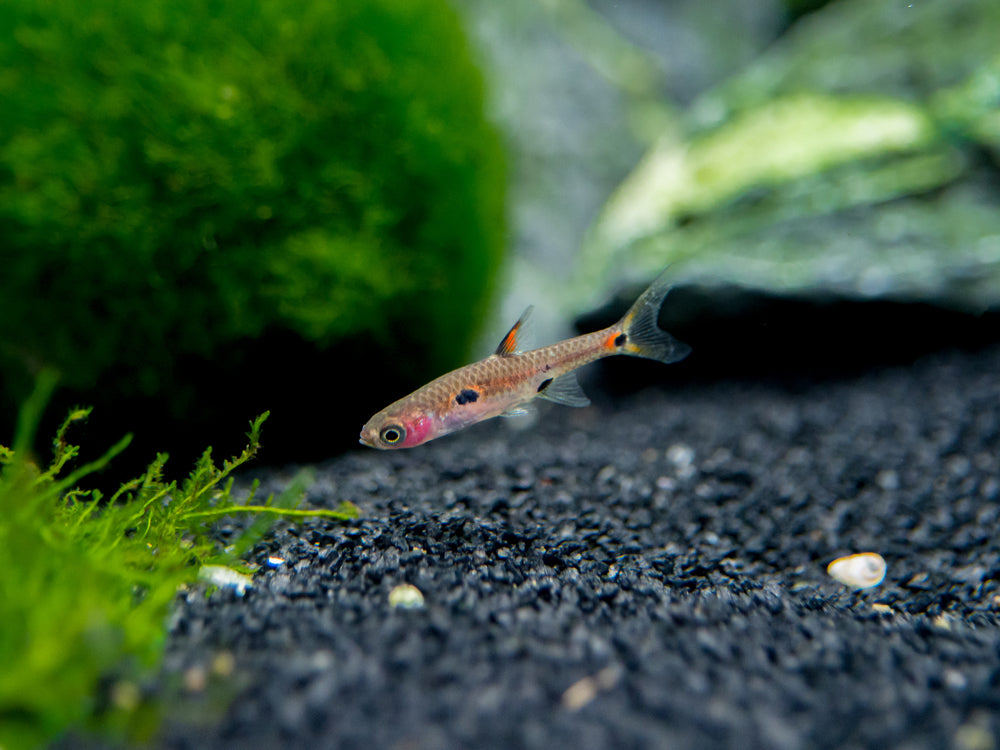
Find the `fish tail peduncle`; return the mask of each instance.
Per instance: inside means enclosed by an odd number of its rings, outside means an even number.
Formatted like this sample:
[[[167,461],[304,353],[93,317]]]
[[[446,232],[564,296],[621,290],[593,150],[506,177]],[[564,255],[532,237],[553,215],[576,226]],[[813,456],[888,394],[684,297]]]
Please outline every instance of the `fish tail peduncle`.
[[[615,342],[619,353],[627,354],[668,363],[679,361],[688,355],[691,350],[689,346],[677,340],[658,326],[657,321],[662,304],[671,286],[666,270],[648,287],[614,328],[626,337],[622,342],[620,334]]]

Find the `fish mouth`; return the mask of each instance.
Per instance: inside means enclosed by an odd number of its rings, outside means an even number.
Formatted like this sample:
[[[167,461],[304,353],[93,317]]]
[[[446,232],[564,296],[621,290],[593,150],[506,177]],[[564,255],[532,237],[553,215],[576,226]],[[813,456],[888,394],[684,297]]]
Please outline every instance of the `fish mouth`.
[[[363,435],[359,437],[359,444],[364,445],[368,447],[375,447],[372,443],[365,439]]]

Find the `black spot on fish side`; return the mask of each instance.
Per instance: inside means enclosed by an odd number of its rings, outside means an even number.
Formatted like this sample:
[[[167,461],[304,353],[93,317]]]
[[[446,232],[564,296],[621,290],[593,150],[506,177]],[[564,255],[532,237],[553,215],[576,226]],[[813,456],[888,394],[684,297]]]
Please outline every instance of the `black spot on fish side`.
[[[537,392],[541,392],[551,384],[553,380],[552,378],[548,378],[540,383],[537,389]]]
[[[474,402],[478,400],[479,394],[478,392],[472,389],[464,389],[456,396],[455,401],[461,405]]]
[[[615,338],[614,343],[616,347],[620,347],[624,345],[627,340],[627,336],[625,333],[621,333]]]

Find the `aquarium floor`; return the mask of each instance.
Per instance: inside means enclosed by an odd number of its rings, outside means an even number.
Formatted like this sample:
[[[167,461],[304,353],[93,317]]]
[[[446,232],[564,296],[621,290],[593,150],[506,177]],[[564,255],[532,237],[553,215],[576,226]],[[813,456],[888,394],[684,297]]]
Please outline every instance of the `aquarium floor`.
[[[360,450],[319,466],[307,502],[329,508],[346,499],[360,507],[361,520],[343,525],[319,521],[284,525],[255,552],[254,589],[247,591],[193,589],[181,596],[172,618],[165,667],[153,689],[171,695],[161,746],[169,748],[568,748],[995,748],[1000,722],[1000,348],[929,355],[916,363],[831,382],[751,384],[724,382],[606,398],[590,409],[546,408],[538,423],[517,431],[499,420],[408,452]],[[885,583],[872,590],[855,593],[828,577],[825,565],[842,554],[880,552],[889,564]],[[422,609],[392,608],[389,592],[406,582],[423,592]],[[292,469],[259,473],[264,491],[280,490],[294,473]],[[236,698],[223,713],[214,708],[226,695]]]

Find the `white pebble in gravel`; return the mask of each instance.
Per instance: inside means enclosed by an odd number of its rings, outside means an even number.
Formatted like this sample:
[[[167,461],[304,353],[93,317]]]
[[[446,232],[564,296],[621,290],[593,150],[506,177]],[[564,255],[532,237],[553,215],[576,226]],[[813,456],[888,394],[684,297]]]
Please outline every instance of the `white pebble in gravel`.
[[[839,558],[831,562],[827,567],[828,574],[837,581],[847,586],[860,589],[871,588],[880,584],[884,579],[887,567],[885,561],[880,554],[868,552],[855,554]]]

